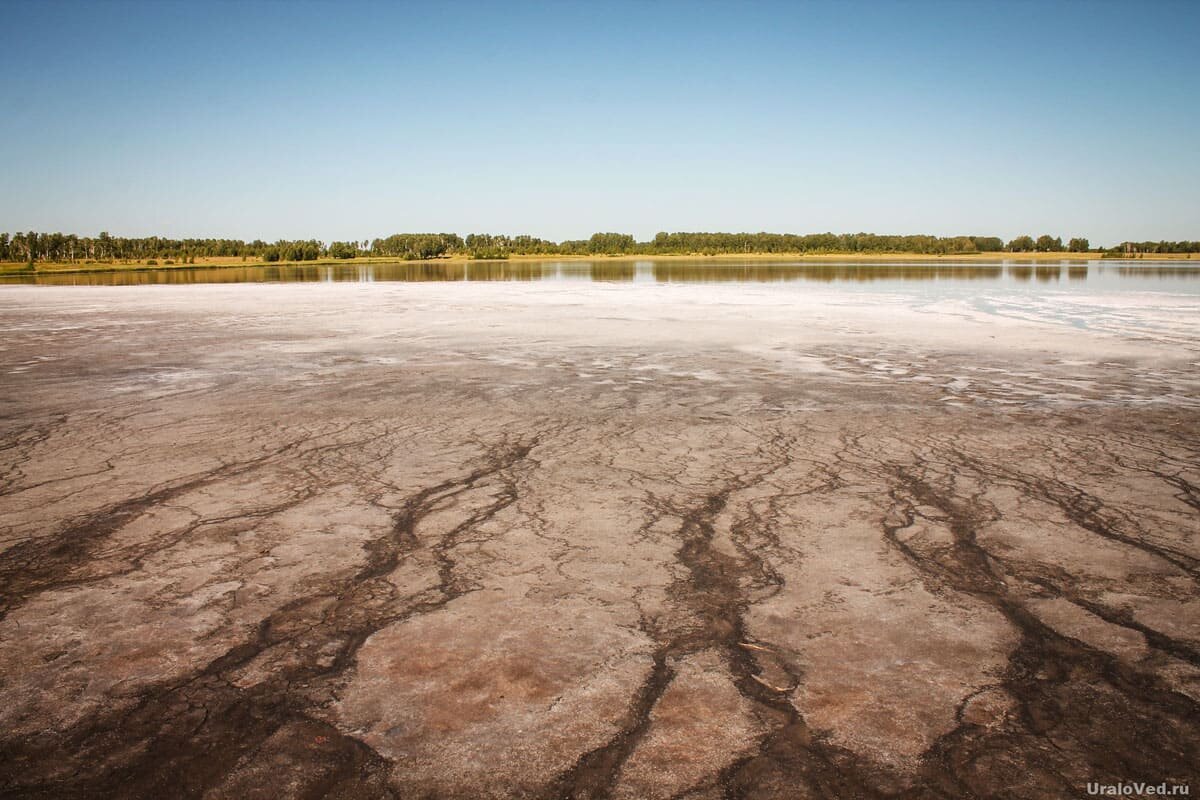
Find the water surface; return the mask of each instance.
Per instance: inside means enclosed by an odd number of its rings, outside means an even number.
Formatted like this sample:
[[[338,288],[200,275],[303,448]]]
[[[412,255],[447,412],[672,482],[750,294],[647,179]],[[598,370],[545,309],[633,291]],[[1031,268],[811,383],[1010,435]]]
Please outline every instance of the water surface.
[[[387,263],[353,262],[304,266],[255,265],[220,268],[207,267],[127,270],[107,272],[8,276],[0,279],[0,284],[108,286],[175,284],[314,282],[372,282],[581,281],[623,283],[691,283],[770,284],[793,289],[815,284],[867,291],[911,291],[955,294],[958,289],[1088,293],[1116,291],[1140,291],[1200,294],[1200,262],[1064,261],[1058,263],[1007,261],[959,263],[933,262],[811,262],[748,260],[744,261],[628,260],[566,261],[549,259],[544,261],[409,262]]]

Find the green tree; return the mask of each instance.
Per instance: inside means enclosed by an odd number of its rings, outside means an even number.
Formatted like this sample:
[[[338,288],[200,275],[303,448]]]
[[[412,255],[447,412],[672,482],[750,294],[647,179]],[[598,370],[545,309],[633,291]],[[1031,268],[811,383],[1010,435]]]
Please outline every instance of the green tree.
[[[610,233],[594,233],[588,243],[588,249],[590,253],[601,254],[617,254],[630,253],[636,251],[636,242],[633,236],[626,234]]]
[[[1004,250],[1004,243],[999,237],[979,236],[973,236],[971,237],[978,251],[983,252],[998,252]]]
[[[1036,242],[1036,249],[1041,252],[1059,252],[1063,250],[1061,237],[1051,237],[1048,235],[1040,235]]]
[[[1027,235],[1023,235],[1015,238],[1008,243],[1007,250],[1014,252],[1029,252],[1035,250],[1035,243],[1032,237]]]
[[[358,255],[357,242],[332,242],[329,247],[329,254],[332,258],[339,259],[353,259]]]
[[[1067,249],[1071,252],[1087,252],[1090,248],[1089,239],[1077,237],[1069,240]]]

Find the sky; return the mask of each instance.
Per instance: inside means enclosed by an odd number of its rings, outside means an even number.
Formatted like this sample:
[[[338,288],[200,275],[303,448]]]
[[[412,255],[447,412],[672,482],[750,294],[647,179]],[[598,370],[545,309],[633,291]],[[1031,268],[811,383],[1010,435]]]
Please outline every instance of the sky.
[[[659,231],[848,232],[1083,236],[1102,246],[1125,240],[1200,238],[1200,2],[729,2],[378,3],[220,2],[0,2],[8,33],[0,50],[0,154],[4,167],[0,229],[186,237],[365,239],[397,232],[525,233],[558,240],[617,230],[646,240]]]

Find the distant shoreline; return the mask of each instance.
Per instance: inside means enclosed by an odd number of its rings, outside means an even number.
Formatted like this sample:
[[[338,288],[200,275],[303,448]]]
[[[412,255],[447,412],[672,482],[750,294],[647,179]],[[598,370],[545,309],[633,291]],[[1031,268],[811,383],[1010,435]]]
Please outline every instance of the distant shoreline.
[[[344,266],[359,264],[462,264],[504,261],[516,263],[545,262],[697,261],[720,263],[747,260],[816,263],[827,262],[902,263],[1084,263],[1092,261],[1147,261],[1166,262],[1193,261],[1200,266],[1200,254],[1143,253],[1129,259],[1105,257],[1103,253],[1031,252],[1025,253],[974,253],[947,255],[912,253],[755,253],[700,255],[668,254],[572,255],[513,255],[505,259],[473,259],[462,255],[409,260],[392,257],[361,257],[350,259],[323,258],[316,260],[267,262],[254,256],[243,260],[238,257],[197,257],[194,263],[149,264],[144,261],[83,263],[38,262],[31,271],[25,263],[0,262],[0,277],[15,277],[26,275],[109,273],[131,271],[157,271],[275,267]]]

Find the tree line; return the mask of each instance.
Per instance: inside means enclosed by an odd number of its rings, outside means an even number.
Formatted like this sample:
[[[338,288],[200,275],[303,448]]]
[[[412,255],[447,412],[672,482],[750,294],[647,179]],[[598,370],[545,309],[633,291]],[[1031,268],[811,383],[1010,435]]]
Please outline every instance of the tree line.
[[[96,236],[31,232],[0,233],[0,261],[32,263],[38,261],[59,262],[168,261],[193,264],[196,258],[226,257],[259,258],[267,262],[380,257],[402,260],[423,260],[447,256],[462,256],[478,259],[504,259],[511,255],[588,255],[657,254],[704,255],[766,253],[793,254],[853,253],[953,255],[977,253],[1094,252],[1087,238],[1070,238],[1065,246],[1061,237],[1021,235],[1007,242],[993,236],[882,235],[869,233],[835,234],[660,232],[651,241],[640,242],[627,233],[599,232],[586,239],[557,242],[526,235],[471,234],[465,237],[452,233],[404,233],[363,241],[280,240],[275,242],[209,238],[121,237],[102,232]],[[1200,241],[1159,242],[1124,242],[1101,252],[1112,254],[1200,252]]]
[[[1126,254],[1155,253],[1171,254],[1180,253],[1195,253],[1200,252],[1200,241],[1149,241],[1137,242],[1127,241],[1104,251],[1113,255]]]

